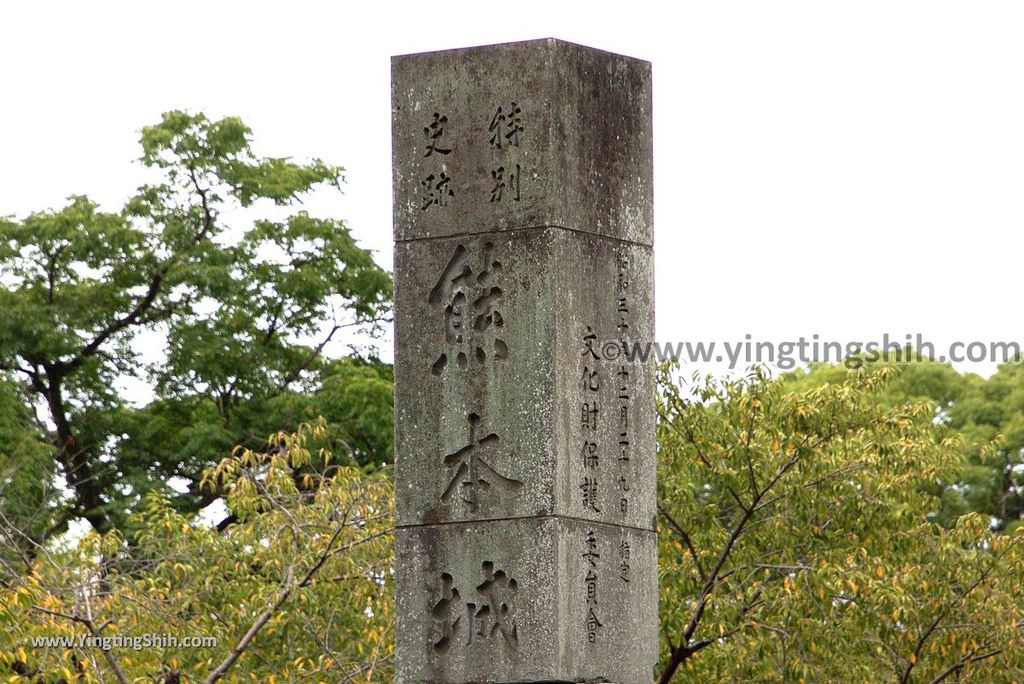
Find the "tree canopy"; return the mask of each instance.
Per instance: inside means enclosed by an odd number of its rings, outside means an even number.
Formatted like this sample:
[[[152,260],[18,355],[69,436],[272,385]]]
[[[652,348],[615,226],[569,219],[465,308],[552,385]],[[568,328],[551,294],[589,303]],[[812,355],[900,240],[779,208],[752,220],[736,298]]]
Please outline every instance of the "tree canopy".
[[[337,425],[337,458],[360,464],[387,462],[390,454],[390,368],[371,360],[326,360],[321,352],[344,329],[376,332],[389,315],[391,280],[340,220],[316,217],[297,209],[302,197],[320,187],[339,189],[343,170],[319,160],[303,163],[255,154],[249,129],[238,118],[211,119],[174,110],[141,131],[142,163],[153,177],[116,212],[105,211],[84,196],[73,196],[65,207],[0,221],[0,373],[0,402],[22,404],[1,416],[0,430],[19,430],[18,449],[0,450],[5,501],[22,500],[40,518],[31,525],[37,540],[66,528],[68,521],[82,517],[101,533],[127,523],[129,514],[149,491],[164,492],[181,511],[197,510],[222,494],[198,490],[203,469],[236,444],[257,448],[266,434],[321,415]],[[27,459],[32,467],[62,477],[65,487],[30,492],[13,476]],[[127,401],[116,383],[127,376],[150,384],[155,399],[141,408]],[[187,493],[173,491],[174,481],[183,483]]]
[[[0,674],[10,675],[10,681],[81,682],[202,682],[231,681],[294,682],[298,681],[367,683],[391,680],[393,648],[391,582],[391,479],[385,470],[367,474],[352,466],[333,465],[331,453],[312,447],[325,439],[330,426],[321,420],[269,438],[270,449],[252,451],[242,448],[205,472],[205,482],[227,492],[228,507],[239,521],[222,532],[174,509],[164,494],[154,490],[146,495],[127,536],[115,528],[102,535],[92,530],[72,546],[39,548],[12,561],[12,580],[0,588]],[[74,641],[84,635],[108,640],[109,649]],[[140,640],[151,634],[150,647],[136,648],[131,640],[118,644],[117,637]],[[207,639],[194,648],[182,640],[195,637]],[[176,637],[178,644],[153,639],[151,635]],[[70,640],[34,645],[32,639]],[[301,484],[293,476],[298,468],[305,472]]]
[[[360,684],[393,679],[392,514],[392,368],[376,359],[324,353],[341,331],[379,332],[390,316],[391,280],[340,220],[316,217],[296,208],[316,188],[339,189],[342,169],[321,162],[257,156],[243,122],[172,111],[141,133],[142,162],[154,178],[115,213],[77,195],[60,209],[0,220],[0,674],[12,682],[348,681]],[[660,644],[659,681],[927,683],[1024,681],[1024,525],[1024,367],[1008,363],[986,380],[922,358],[909,363],[814,367],[772,379],[758,369],[738,379],[682,379],[673,367],[662,367],[658,393]],[[32,637],[131,637],[147,634],[215,637],[216,644],[105,650],[78,644],[32,645]],[[118,383],[126,377],[149,384],[153,397],[142,405],[128,401]],[[214,526],[197,513],[214,500],[224,500],[229,517]],[[59,536],[77,518],[93,528],[78,540]]]
[[[828,381],[807,388],[753,374],[740,380],[683,382],[665,375],[660,396],[659,466],[662,683],[686,673],[696,681],[892,682],[896,683],[958,681],[1015,682],[1024,675],[1024,613],[1017,597],[1024,591],[1024,537],[997,533],[986,515],[968,512],[940,523],[933,514],[942,506],[937,493],[961,479],[961,439],[934,420],[935,403],[889,400],[909,378],[893,366],[850,372],[840,368]]]
[[[958,373],[951,365],[902,353],[890,355],[901,359],[901,371],[878,395],[876,400],[890,406],[912,401],[928,401],[934,405],[934,420],[942,427],[941,434],[959,437],[958,449],[963,458],[962,469],[955,481],[944,483],[933,492],[941,497],[941,506],[936,515],[942,520],[949,521],[970,510],[989,516],[995,529],[1010,531],[1020,525],[1024,509],[1024,366],[1019,362],[1004,363],[988,379],[972,373]],[[808,369],[787,374],[784,379],[792,388],[820,387],[830,383],[841,382],[846,372],[842,366],[814,365]]]

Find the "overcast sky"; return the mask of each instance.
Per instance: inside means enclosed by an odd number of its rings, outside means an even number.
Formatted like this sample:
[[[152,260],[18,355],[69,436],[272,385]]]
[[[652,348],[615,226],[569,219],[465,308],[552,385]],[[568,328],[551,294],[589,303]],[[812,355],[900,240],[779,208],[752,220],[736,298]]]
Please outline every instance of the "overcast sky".
[[[359,240],[391,267],[391,219],[389,57],[396,54],[551,36],[650,60],[654,66],[657,328],[662,341],[794,340],[801,336],[845,342],[920,333],[942,346],[954,341],[1024,341],[1024,317],[1020,316],[1024,162],[1024,2],[959,2],[588,2],[246,3],[177,1],[173,3],[8,3],[0,11],[0,212],[19,215],[60,204],[69,193],[86,193],[114,211],[141,181],[136,132],[172,107],[242,117],[253,129],[258,150],[268,155],[318,156],[348,169],[345,197],[317,197],[308,205],[311,212],[345,218]],[[989,373],[991,362],[959,367]]]

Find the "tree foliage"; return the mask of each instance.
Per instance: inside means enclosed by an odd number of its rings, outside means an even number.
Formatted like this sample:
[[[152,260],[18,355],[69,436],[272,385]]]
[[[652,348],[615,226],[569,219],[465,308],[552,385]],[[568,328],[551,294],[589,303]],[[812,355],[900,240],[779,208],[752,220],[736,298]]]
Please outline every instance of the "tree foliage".
[[[311,448],[326,437],[328,429],[323,421],[301,427],[297,433],[272,435],[269,450],[241,449],[206,472],[204,481],[227,492],[227,501],[238,522],[222,532],[175,510],[161,493],[148,493],[128,540],[116,528],[102,535],[91,530],[77,545],[62,549],[43,548],[7,564],[14,580],[0,590],[0,674],[10,675],[10,681],[121,682],[309,681],[365,683],[391,680],[393,649],[391,583],[391,485],[388,471],[367,474],[352,466],[333,465],[331,453]],[[177,637],[214,637],[217,643],[196,648],[160,644],[136,650],[130,645],[117,647],[114,638],[167,634]],[[110,639],[111,649],[76,645],[32,647],[32,637],[79,637],[89,635]],[[295,470],[305,471],[301,488],[295,481]]]
[[[942,526],[928,517],[941,502],[931,493],[960,478],[960,442],[934,421],[934,403],[890,402],[885,393],[900,374],[891,366],[849,373],[811,388],[794,388],[756,373],[738,380],[684,383],[663,375],[659,422],[662,682],[689,675],[694,681],[909,682],[973,681],[1014,682],[1024,677],[1024,613],[1017,599],[1024,587],[1024,560],[1020,536],[994,533],[986,515],[966,514]]]
[[[57,505],[59,494],[55,487],[56,469],[52,447],[46,443],[43,429],[37,425],[29,409],[25,405],[14,381],[0,378],[0,528],[17,529],[24,534],[17,541],[17,551],[28,552],[32,546],[25,539],[42,539],[48,536],[48,515],[40,515],[39,511],[46,511]],[[12,558],[0,548],[0,558]]]
[[[909,357],[902,353],[902,372],[880,393],[878,400],[890,405],[911,401],[931,401],[935,406],[935,419],[943,428],[942,434],[959,436],[959,449],[964,458],[963,468],[956,482],[947,482],[933,492],[942,497],[937,517],[948,522],[971,510],[991,517],[995,529],[1012,530],[1019,526],[1024,515],[1024,365],[1018,362],[1002,364],[992,376],[985,378],[972,373],[960,374],[950,365],[919,357]],[[845,372],[841,366],[815,365],[808,370],[791,373],[784,378],[790,386],[808,388],[840,381]]]
[[[315,159],[307,163],[257,155],[242,121],[171,112],[141,133],[142,163],[155,178],[113,214],[76,195],[61,209],[0,221],[0,673],[13,682],[390,681],[393,675],[392,486],[384,464],[392,459],[392,371],[374,358],[326,359],[324,349],[344,329],[374,332],[388,317],[392,281],[353,240],[344,223],[295,210],[302,197],[320,187],[339,188],[342,170]],[[774,381],[757,371],[742,379],[683,382],[663,368],[658,402],[661,681],[929,683],[1024,681],[1024,551],[1024,368],[1009,363],[987,380],[920,358],[902,366],[816,367]],[[74,645],[32,646],[32,637],[148,635],[215,636],[216,645],[108,650]],[[155,398],[143,407],[127,402],[117,385],[125,376],[151,384]],[[83,538],[61,545],[54,537],[78,517],[92,524]],[[223,498],[230,516],[216,528],[196,511]]]
[[[44,437],[70,492],[36,527],[60,532],[71,519],[83,517],[102,533],[126,522],[126,514],[152,489],[171,495],[167,482],[181,477],[190,491],[173,499],[180,510],[197,510],[219,494],[198,491],[202,469],[237,443],[256,448],[264,434],[299,423],[271,423],[272,417],[309,419],[322,412],[330,422],[343,422],[356,413],[360,391],[383,401],[379,383],[388,381],[388,370],[371,363],[360,368],[323,362],[321,351],[343,328],[373,331],[388,317],[391,279],[354,240],[343,222],[293,210],[304,195],[319,187],[339,188],[342,170],[316,159],[306,164],[255,154],[249,129],[236,117],[213,121],[204,116],[169,111],[158,124],[142,129],[142,163],[156,179],[138,190],[119,212],[105,212],[84,196],[72,197],[66,207],[0,223],[0,369],[17,378],[27,406],[45,416]],[[361,425],[352,436],[352,449],[338,453],[364,463],[386,460],[390,440],[380,441],[381,425]],[[151,384],[156,400],[141,409],[126,402],[116,383],[127,376]],[[335,388],[330,396],[302,399],[344,379],[368,384],[358,392]],[[371,408],[377,415],[388,406],[382,403]]]
[[[941,492],[963,474],[962,440],[935,419],[935,403],[893,401],[893,390],[906,381],[907,367],[878,367],[844,374],[812,387],[755,373],[739,380],[682,382],[663,371],[659,405],[659,510],[662,682],[891,682],[898,684],[965,681],[1012,682],[1024,678],[1023,536],[993,529],[987,516],[969,512],[944,521],[932,515],[942,504]],[[325,421],[293,435],[275,435],[262,450],[241,449],[207,473],[203,485],[224,492],[237,523],[220,532],[178,511],[159,492],[150,493],[127,539],[120,532],[90,533],[77,547],[22,554],[12,536],[6,540],[6,568],[13,579],[0,595],[1,668],[79,681],[117,678],[115,666],[97,649],[30,649],[26,637],[86,633],[217,635],[218,647],[197,650],[151,649],[137,653],[115,650],[112,655],[127,680],[206,681],[221,672],[227,680],[290,681],[389,681],[393,675],[390,525],[392,493],[387,473],[366,474],[319,450],[333,441]]]

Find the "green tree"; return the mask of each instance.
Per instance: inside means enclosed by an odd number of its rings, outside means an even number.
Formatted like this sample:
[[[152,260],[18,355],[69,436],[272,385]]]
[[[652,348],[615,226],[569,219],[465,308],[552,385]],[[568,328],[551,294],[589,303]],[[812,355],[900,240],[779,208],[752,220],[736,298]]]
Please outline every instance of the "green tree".
[[[107,213],[83,196],[72,197],[66,207],[0,223],[0,369],[18,378],[26,407],[45,417],[43,433],[69,494],[32,527],[38,531],[62,531],[70,520],[84,518],[101,533],[126,522],[126,515],[150,490],[162,491],[182,511],[194,511],[221,494],[198,491],[202,469],[237,444],[258,448],[264,435],[323,413],[329,422],[350,425],[349,450],[338,450],[339,458],[366,464],[386,460],[390,447],[381,416],[389,408],[389,369],[377,363],[326,362],[321,352],[343,328],[374,333],[389,315],[391,279],[354,240],[343,222],[292,211],[303,195],[319,187],[339,188],[342,170],[318,160],[307,163],[255,155],[249,130],[237,117],[211,121],[204,116],[171,111],[141,132],[142,163],[153,176],[117,213]],[[129,405],[114,385],[125,376],[151,383],[156,399],[143,409]],[[140,352],[147,347],[166,350],[157,362],[145,362]],[[172,492],[173,477],[187,484],[188,494]],[[363,400],[373,401],[368,419],[357,410]]]
[[[910,368],[880,367],[838,375],[830,382],[800,388],[756,374],[736,381],[682,383],[664,371],[659,400],[659,570],[661,594],[661,681],[736,682],[1014,682],[1024,677],[1024,611],[1018,599],[1024,589],[1024,534],[995,532],[986,517],[971,512],[939,525],[927,515],[937,507],[935,483],[957,481],[963,466],[961,439],[935,421],[936,406],[929,402],[890,403],[888,395]],[[369,474],[341,464],[317,445],[350,443],[332,439],[325,421],[291,435],[276,435],[260,450],[241,449],[205,474],[204,485],[224,493],[236,523],[220,533],[173,508],[161,493],[150,493],[126,542],[120,531],[92,534],[70,549],[43,548],[22,558],[16,545],[6,544],[13,579],[0,595],[0,671],[81,681],[146,678],[162,682],[236,680],[390,681],[393,648],[390,538],[392,493],[387,471]],[[34,650],[25,645],[26,636],[91,632],[106,634],[194,633],[218,635],[218,647],[186,652],[166,648],[110,655],[83,649]]]
[[[1020,525],[1024,510],[1024,364],[1013,362],[1003,364],[989,379],[970,373],[960,374],[951,365],[902,353],[903,370],[878,398],[889,407],[910,401],[931,401],[935,406],[935,420],[944,428],[942,435],[959,435],[964,464],[956,482],[935,483],[932,490],[942,498],[936,514],[939,520],[947,522],[968,511],[975,511],[991,517],[993,526],[1000,530],[1011,530]],[[808,369],[787,374],[784,380],[792,387],[810,388],[835,382],[847,372],[842,366],[815,365]]]
[[[227,502],[238,523],[222,532],[175,510],[159,491],[147,494],[129,540],[116,528],[102,535],[92,531],[70,548],[41,547],[0,594],[0,675],[11,682],[158,682],[162,683],[234,681],[291,682],[295,681],[368,683],[392,680],[393,655],[391,479],[386,469],[368,475],[353,466],[333,466],[330,453],[312,448],[327,437],[328,425],[322,421],[270,437],[270,448],[257,451],[241,449],[206,472],[206,483],[227,492]],[[135,638],[153,634],[216,639],[197,648],[159,642],[140,650],[113,640],[119,636]],[[107,638],[110,650],[75,641],[61,646],[32,646],[32,637],[85,637]],[[306,472],[301,488],[293,476],[297,468]]]
[[[682,383],[664,372],[660,397],[659,464],[662,683],[678,678],[704,682],[924,682],[963,681],[1014,682],[1024,677],[1024,613],[1017,598],[1024,589],[1024,555],[1020,535],[997,534],[986,516],[970,513],[938,525],[928,517],[940,504],[933,494],[940,484],[959,481],[962,463],[960,440],[935,421],[935,403],[888,401],[892,385],[907,381],[895,367],[885,366],[858,371],[829,371],[829,381],[801,388],[756,374],[740,380]]]
[[[37,424],[29,408],[25,405],[16,383],[11,380],[0,378],[0,535],[5,530],[19,532],[8,540],[12,547],[5,552],[0,545],[0,557],[12,562],[18,554],[30,552],[33,540],[45,539],[51,531],[46,527],[53,516],[49,514],[59,505],[60,495],[55,485],[57,472],[52,447],[45,441],[45,431]]]

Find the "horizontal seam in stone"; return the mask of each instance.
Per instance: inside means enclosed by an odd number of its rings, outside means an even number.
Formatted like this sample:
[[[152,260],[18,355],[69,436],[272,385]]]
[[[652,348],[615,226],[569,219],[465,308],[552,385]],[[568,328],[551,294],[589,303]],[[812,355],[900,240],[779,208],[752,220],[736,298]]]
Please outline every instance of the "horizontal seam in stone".
[[[610,527],[648,533],[657,533],[654,529],[622,524],[590,520],[573,516],[555,515],[542,515],[538,516],[519,516],[495,518],[486,518],[474,520],[451,521],[436,523],[423,523],[396,525],[396,530],[438,527],[448,527],[458,525],[468,525],[482,523],[539,520],[562,520],[606,527]]]
[[[627,245],[653,249],[653,245],[617,237],[559,225],[540,225],[519,228],[493,229],[477,231],[467,231],[450,234],[412,238],[395,239],[395,244],[429,241],[486,235],[554,229],[558,229],[603,239]]]

